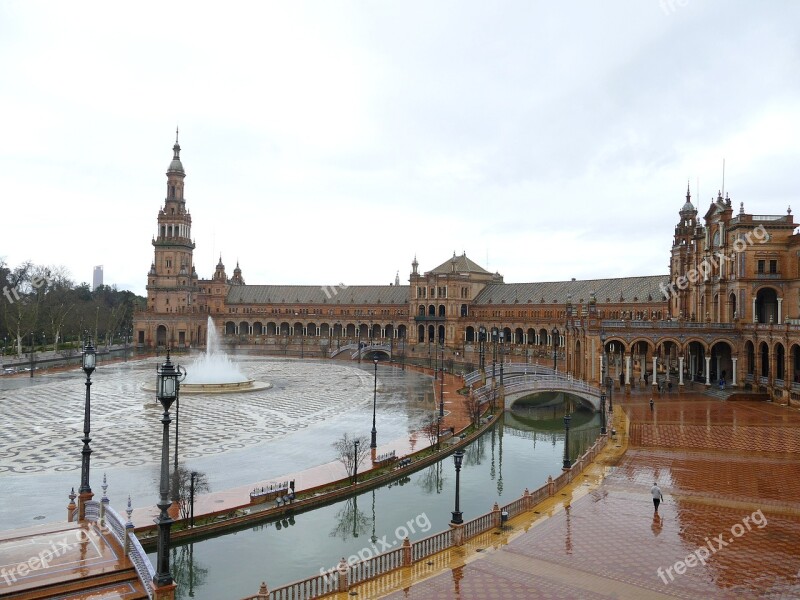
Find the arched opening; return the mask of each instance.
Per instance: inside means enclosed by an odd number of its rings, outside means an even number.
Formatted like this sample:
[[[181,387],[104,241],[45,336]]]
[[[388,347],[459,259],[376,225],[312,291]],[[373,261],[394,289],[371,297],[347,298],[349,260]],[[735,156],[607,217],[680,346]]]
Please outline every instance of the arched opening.
[[[300,336],[304,335],[304,331],[303,330],[304,328],[302,323],[301,322],[297,322],[292,326],[291,335],[296,336]]]
[[[753,343],[750,341],[746,341],[745,346],[746,373],[746,374],[752,377],[755,373],[755,351]]]
[[[732,350],[730,346],[727,342],[721,341],[714,344],[711,348],[711,381],[718,381],[723,378],[726,383],[730,383],[732,374]]]
[[[445,329],[444,325],[439,325],[438,328],[438,340],[437,340],[440,344],[444,343],[445,337]]]
[[[429,325],[428,328],[428,337],[427,341],[430,342],[435,341],[435,329],[434,325]]]
[[[689,354],[688,358],[689,358],[687,367],[690,381],[705,382],[706,376],[705,348],[700,342],[694,341],[689,344],[688,350]]]
[[[320,326],[320,336],[323,337],[330,337],[332,333],[330,325],[327,323],[322,323]]]
[[[728,318],[729,322],[733,322],[736,318],[740,316],[737,310],[737,299],[735,293],[730,293],[728,301]]]
[[[236,325],[233,321],[229,321],[225,323],[225,335],[235,335],[236,333]]]
[[[513,343],[516,344],[522,344],[524,335],[522,328],[516,328],[514,332],[514,336]]]
[[[469,325],[466,329],[465,334],[465,341],[468,342],[474,342],[475,340],[475,331],[474,327],[470,326]]]
[[[351,339],[356,337],[356,332],[355,325],[351,323],[346,325],[346,337]]]
[[[379,340],[381,337],[381,327],[379,324],[375,324],[372,326],[371,333],[371,339],[375,340]]]
[[[263,335],[264,331],[264,328],[262,323],[257,321],[253,325],[253,334],[256,335]]]
[[[406,333],[407,329],[405,325],[400,325],[398,328],[398,338],[405,339],[406,337]]]
[[[424,317],[426,313],[425,312],[425,306],[423,305],[419,305],[418,310],[418,312],[419,316]]]
[[[444,317],[446,316],[445,312],[446,313],[445,305],[439,305],[438,314],[439,317]]]
[[[467,317],[468,315],[468,309],[467,304],[462,304],[460,307],[460,316],[463,317]]]
[[[790,355],[790,361],[791,375],[793,384],[797,384],[800,383],[800,346],[796,344],[791,346]]]
[[[424,325],[419,325],[418,328],[418,341],[420,342],[424,342],[425,340],[425,329]]]
[[[756,312],[757,322],[762,323],[779,323],[777,296],[777,292],[771,288],[763,288],[758,291],[756,298]]]
[[[288,322],[282,322],[280,328],[280,335],[284,336],[288,336],[289,335],[290,327]]]
[[[266,332],[267,335],[272,336],[276,335],[277,331],[277,326],[275,322],[268,322]]]
[[[573,372],[573,376],[577,378],[583,378],[583,359],[581,349],[581,345],[580,340],[576,340],[574,348],[574,360],[572,365]]]
[[[368,339],[369,335],[369,328],[367,324],[360,324],[358,329],[361,337],[362,341],[366,341]]]
[[[156,332],[156,345],[162,347],[167,345],[167,328],[163,325],[158,325]]]
[[[785,377],[785,351],[784,347],[782,343],[777,343],[775,347],[774,356],[775,354],[776,379],[783,383]]]
[[[385,338],[386,337],[390,339],[395,337],[394,332],[395,334],[395,330],[393,324],[389,324],[384,327]]]
[[[428,315],[433,317],[436,316],[436,309],[435,305],[429,305],[428,310]]]
[[[311,322],[306,325],[306,335],[310,337],[316,337],[317,331],[317,327],[315,323]]]
[[[764,378],[769,377],[770,365],[770,361],[769,350],[768,346],[766,342],[761,342],[759,349],[760,358],[761,362],[761,367],[760,376]]]
[[[534,344],[535,338],[535,331],[532,327],[527,330],[527,344],[530,345]]]

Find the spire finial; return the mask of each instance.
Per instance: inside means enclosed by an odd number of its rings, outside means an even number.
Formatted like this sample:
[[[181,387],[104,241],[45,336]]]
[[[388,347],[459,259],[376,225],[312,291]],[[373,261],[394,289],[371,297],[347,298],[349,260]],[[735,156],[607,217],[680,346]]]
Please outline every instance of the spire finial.
[[[690,182],[687,178],[687,190],[686,197],[687,201],[689,201],[691,197],[690,192]]]
[[[178,140],[179,136],[179,129],[177,125],[176,126],[176,146],[179,142]]]

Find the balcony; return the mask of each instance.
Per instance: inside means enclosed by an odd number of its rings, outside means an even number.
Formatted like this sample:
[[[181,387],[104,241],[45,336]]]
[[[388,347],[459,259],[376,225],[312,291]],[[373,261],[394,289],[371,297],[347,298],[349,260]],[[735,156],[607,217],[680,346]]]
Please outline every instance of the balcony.
[[[755,277],[761,279],[781,279],[783,278],[781,273],[771,273],[759,272],[755,274]]]
[[[415,321],[419,322],[430,321],[445,321],[447,317],[441,316],[433,316],[427,315],[423,316],[417,315],[419,316],[415,316]]]

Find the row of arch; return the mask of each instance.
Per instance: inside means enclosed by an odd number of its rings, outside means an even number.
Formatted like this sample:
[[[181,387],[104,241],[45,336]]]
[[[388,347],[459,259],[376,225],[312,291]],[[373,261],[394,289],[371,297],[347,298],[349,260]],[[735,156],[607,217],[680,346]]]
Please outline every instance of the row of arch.
[[[446,317],[446,306],[443,304],[437,305],[431,304],[427,306],[420,304],[417,312],[418,316],[423,317],[427,316],[430,317]],[[468,316],[468,304],[460,304],[459,316],[464,317]]]
[[[227,321],[224,325],[224,335],[249,335],[321,337],[372,338],[405,338],[407,333],[407,327],[403,324],[396,326],[392,324],[375,324],[371,325],[363,324],[357,325],[353,323],[343,324],[337,323],[332,325],[326,322],[319,324],[312,322],[304,323],[276,322],[272,321],[265,323],[258,321],[251,323],[244,321],[239,322]]]

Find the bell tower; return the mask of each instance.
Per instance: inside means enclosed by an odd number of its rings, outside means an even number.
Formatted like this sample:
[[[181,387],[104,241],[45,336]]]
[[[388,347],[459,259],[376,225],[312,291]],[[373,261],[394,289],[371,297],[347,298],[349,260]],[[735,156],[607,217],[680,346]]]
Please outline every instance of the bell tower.
[[[159,211],[157,219],[157,233],[152,242],[154,249],[154,259],[148,274],[148,311],[159,313],[182,313],[193,312],[192,307],[193,294],[197,277],[193,264],[193,252],[195,245],[191,238],[191,216],[185,207],[184,188],[185,173],[180,157],[180,146],[178,140],[178,132],[176,128],[176,140],[173,149],[173,158],[166,173],[167,179],[167,193],[163,207]]]

